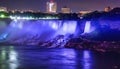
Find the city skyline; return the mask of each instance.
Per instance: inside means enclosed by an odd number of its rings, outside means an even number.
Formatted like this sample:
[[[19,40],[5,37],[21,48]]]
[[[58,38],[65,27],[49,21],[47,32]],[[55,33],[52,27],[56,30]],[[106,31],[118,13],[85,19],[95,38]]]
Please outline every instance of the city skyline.
[[[74,12],[79,12],[80,10],[95,11],[93,10],[103,11],[105,7],[110,6],[114,8],[115,7],[120,7],[120,3],[119,5],[120,1],[118,0],[55,0],[53,1],[57,2],[57,8],[58,6],[57,11],[58,12],[60,12],[62,7],[66,6],[70,8],[72,8],[70,9]],[[46,10],[46,2],[48,2],[51,0],[43,0],[45,1],[41,0],[35,0],[31,1],[27,0],[11,0],[13,1],[9,0],[1,0],[0,2],[0,6],[5,7],[9,8],[8,9],[8,10],[12,10],[16,9],[21,10],[29,10],[29,9],[37,11],[40,10],[41,12],[45,12]]]

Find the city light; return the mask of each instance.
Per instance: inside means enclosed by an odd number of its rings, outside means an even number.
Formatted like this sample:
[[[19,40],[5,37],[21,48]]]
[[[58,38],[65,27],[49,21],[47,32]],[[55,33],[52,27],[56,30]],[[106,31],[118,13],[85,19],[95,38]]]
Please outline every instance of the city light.
[[[7,17],[3,14],[0,14],[0,18],[5,18]]]
[[[38,18],[30,16],[28,17],[15,16],[9,16],[9,18],[15,20],[15,19],[20,20],[37,20],[42,19],[46,20],[53,19],[60,19],[57,17],[49,17],[51,16],[43,17],[38,17]]]

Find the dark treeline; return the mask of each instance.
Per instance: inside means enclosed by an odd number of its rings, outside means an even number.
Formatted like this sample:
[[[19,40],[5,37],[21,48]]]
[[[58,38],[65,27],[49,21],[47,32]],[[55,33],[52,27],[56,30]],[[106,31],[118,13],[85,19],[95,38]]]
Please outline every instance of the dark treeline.
[[[117,8],[114,8],[110,11],[109,12],[101,11],[102,12],[96,11],[92,12],[84,15],[84,17],[83,15],[84,19],[88,20],[95,19],[99,19],[100,18],[110,20],[120,20],[120,7],[115,7]]]
[[[110,11],[109,12],[101,11],[93,11],[93,12],[82,15],[80,14],[82,13],[65,13],[67,14],[63,13],[50,13],[36,12],[28,12],[30,11],[23,12],[19,11],[11,12],[13,11],[5,12],[0,12],[0,14],[4,14],[6,16],[11,16],[9,15],[18,16],[26,16],[31,17],[29,16],[33,17],[37,17],[35,18],[42,17],[58,17],[60,19],[66,19],[70,20],[83,19],[87,20],[96,19],[103,18],[104,19],[115,20],[119,20],[120,16],[120,7],[115,7],[117,8],[114,8]]]

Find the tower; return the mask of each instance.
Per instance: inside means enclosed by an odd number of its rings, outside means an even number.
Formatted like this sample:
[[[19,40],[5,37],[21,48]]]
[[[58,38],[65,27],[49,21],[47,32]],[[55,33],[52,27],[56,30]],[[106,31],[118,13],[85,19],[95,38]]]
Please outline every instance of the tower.
[[[49,2],[47,2],[47,13],[56,13],[57,9],[57,3],[52,0]]]

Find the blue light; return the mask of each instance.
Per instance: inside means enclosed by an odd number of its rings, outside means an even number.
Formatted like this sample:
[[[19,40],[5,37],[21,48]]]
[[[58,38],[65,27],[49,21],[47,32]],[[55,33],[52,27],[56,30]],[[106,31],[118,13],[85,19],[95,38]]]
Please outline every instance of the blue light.
[[[86,50],[83,52],[83,66],[84,68],[82,69],[91,69],[91,68],[92,63],[91,65],[92,58],[91,60],[91,55],[90,51]]]
[[[68,34],[74,34],[76,30],[77,24],[77,22],[75,21],[67,21],[65,22],[64,23],[62,28],[63,32],[63,33]]]
[[[86,50],[83,52],[83,56],[85,59],[89,59],[90,57],[90,52]]]
[[[42,38],[38,40],[43,41],[45,41],[56,38],[58,35],[62,35],[66,37],[65,38],[70,35],[72,34],[76,34],[77,21],[73,21],[67,20],[66,21],[60,20],[26,20],[17,19],[13,20],[10,24],[10,26],[5,30],[9,31],[10,34],[8,39],[12,42],[14,43],[15,42],[24,42],[22,41],[30,39],[34,36],[37,36],[33,38],[37,39],[40,38]],[[3,34],[0,38],[1,39],[7,39],[7,34],[6,36],[4,35],[3,37]],[[25,37],[21,38],[17,38],[20,37],[21,37],[25,35],[29,35],[30,33],[30,36],[23,38]],[[14,41],[13,39],[15,38],[17,40],[19,41]],[[32,41],[31,42],[32,44]]]
[[[23,27],[23,23],[19,23],[18,26],[19,29],[22,29]]]
[[[0,40],[3,40],[7,38],[8,34],[9,33],[5,33],[0,36]]]
[[[58,25],[55,23],[53,23],[52,26],[53,29],[57,30],[58,29]]]
[[[90,31],[91,25],[91,21],[87,21],[85,25],[84,33],[89,33]]]

